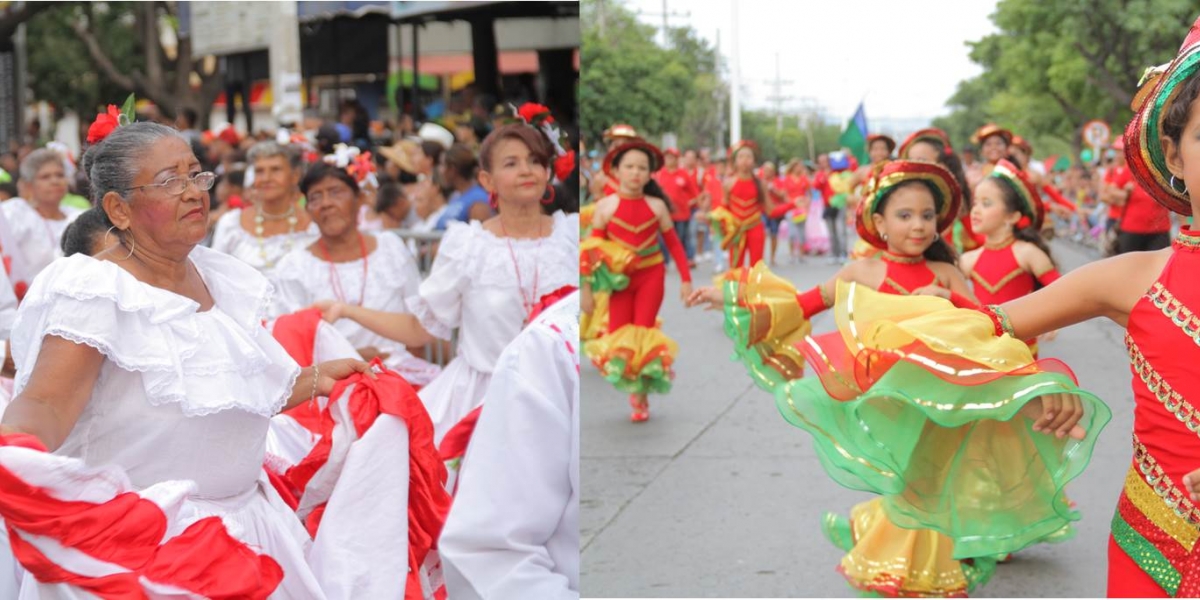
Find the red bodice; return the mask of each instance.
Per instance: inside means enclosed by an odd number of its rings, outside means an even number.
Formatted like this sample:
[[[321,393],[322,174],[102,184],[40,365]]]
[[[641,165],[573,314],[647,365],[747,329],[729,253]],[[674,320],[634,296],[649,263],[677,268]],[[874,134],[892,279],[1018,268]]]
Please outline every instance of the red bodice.
[[[753,179],[738,179],[731,189],[729,195],[729,202],[727,208],[739,221],[744,222],[754,218],[761,218],[762,208],[758,200],[758,193],[756,185]]]
[[[1033,275],[1020,267],[1013,252],[1014,240],[1004,247],[997,249],[984,248],[976,261],[970,278],[974,284],[975,297],[984,305],[1004,303],[1027,295],[1035,289],[1036,280]]]
[[[885,262],[886,268],[885,279],[878,289],[880,292],[899,295],[910,295],[916,290],[938,282],[936,276],[926,263],[924,257],[900,257],[885,252],[880,254],[880,258]]]
[[[664,262],[658,238],[659,222],[644,197],[638,198],[619,197],[619,204],[607,227],[608,237],[640,256],[634,268],[639,269]]]
[[[610,176],[606,181],[603,188],[603,195],[607,196],[619,193],[618,187],[614,183],[614,179]]]
[[[1183,475],[1200,468],[1200,411],[1200,381],[1196,367],[1200,360],[1200,283],[1195,274],[1200,270],[1200,235],[1184,230],[1173,244],[1174,252],[1156,282],[1135,305],[1128,318],[1126,344],[1133,371],[1132,384],[1135,401],[1134,418],[1134,433],[1177,487],[1181,487]]]

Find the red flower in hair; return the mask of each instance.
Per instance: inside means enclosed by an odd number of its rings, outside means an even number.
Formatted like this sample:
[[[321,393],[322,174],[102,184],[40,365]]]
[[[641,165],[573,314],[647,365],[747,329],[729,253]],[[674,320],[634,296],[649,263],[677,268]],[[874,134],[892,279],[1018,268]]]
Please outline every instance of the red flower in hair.
[[[565,181],[571,174],[575,167],[575,151],[571,150],[566,153],[557,157],[554,161],[554,170],[555,174],[560,181]]]
[[[119,109],[114,105],[107,105],[107,112],[98,114],[94,122],[90,125],[87,135],[87,143],[94,144],[99,142],[109,135],[120,124],[119,120],[120,114]]]
[[[538,124],[536,118],[544,115],[544,121],[548,123],[554,123],[554,119],[547,107],[536,103],[525,103],[517,110],[520,117],[530,124]]]

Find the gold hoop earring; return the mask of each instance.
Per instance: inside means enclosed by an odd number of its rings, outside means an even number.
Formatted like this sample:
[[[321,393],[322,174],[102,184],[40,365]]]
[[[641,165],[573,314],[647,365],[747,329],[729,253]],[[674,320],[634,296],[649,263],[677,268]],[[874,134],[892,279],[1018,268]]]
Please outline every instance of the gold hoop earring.
[[[131,258],[133,254],[136,247],[136,240],[134,239],[128,255],[125,257],[118,260],[122,262]],[[110,234],[117,227],[114,225],[107,230],[104,237],[103,242],[107,246],[107,241]],[[123,243],[124,239],[118,236],[119,243]]]

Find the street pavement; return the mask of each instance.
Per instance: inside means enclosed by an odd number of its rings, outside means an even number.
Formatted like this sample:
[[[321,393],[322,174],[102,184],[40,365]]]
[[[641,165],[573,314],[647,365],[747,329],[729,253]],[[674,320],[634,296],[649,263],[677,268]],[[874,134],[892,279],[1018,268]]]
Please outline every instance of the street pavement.
[[[821,469],[808,434],[784,422],[770,396],[753,385],[741,364],[731,360],[731,342],[723,333],[721,313],[684,308],[680,300],[678,274],[670,268],[662,316],[665,331],[680,343],[674,387],[668,396],[651,396],[652,418],[646,423],[630,424],[627,397],[613,389],[587,364],[582,375],[581,589],[584,597],[857,597],[835,568],[842,555],[820,532],[820,516],[827,511],[845,512],[871,495],[839,487]],[[1056,340],[1041,344],[1042,356],[1061,358],[1074,369],[1082,386],[1108,402],[1114,417],[1101,435],[1090,467],[1067,488],[1083,515],[1073,539],[1054,545],[1042,544],[1018,553],[1011,562],[999,566],[991,582],[975,592],[977,597],[1102,597],[1105,592],[1106,553],[1109,525],[1131,456],[1132,396],[1122,328],[1108,321],[1096,320],[1062,330]],[[777,272],[805,290],[837,271],[823,258],[808,258],[805,264],[789,265],[782,246]],[[1096,258],[1095,251],[1067,242],[1054,242],[1052,252],[1064,272]],[[824,313],[813,322],[817,332],[832,330],[832,316]],[[694,278],[699,285],[711,278],[711,264],[701,263]]]

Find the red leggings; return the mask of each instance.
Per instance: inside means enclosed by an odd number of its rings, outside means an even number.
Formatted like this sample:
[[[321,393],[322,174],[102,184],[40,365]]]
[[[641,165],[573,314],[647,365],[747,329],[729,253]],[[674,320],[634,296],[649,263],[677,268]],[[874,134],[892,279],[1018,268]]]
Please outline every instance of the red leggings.
[[[765,228],[761,221],[743,234],[745,241],[740,256],[733,256],[737,249],[736,245],[730,248],[730,268],[737,268],[743,266],[743,262],[748,254],[750,263],[744,266],[751,267],[761,261],[764,255],[765,233]]]
[[[626,289],[612,293],[609,302],[609,333],[614,332],[622,326],[630,323],[644,327],[654,327],[664,296],[665,266],[662,262],[636,271],[630,277],[630,283]]]

